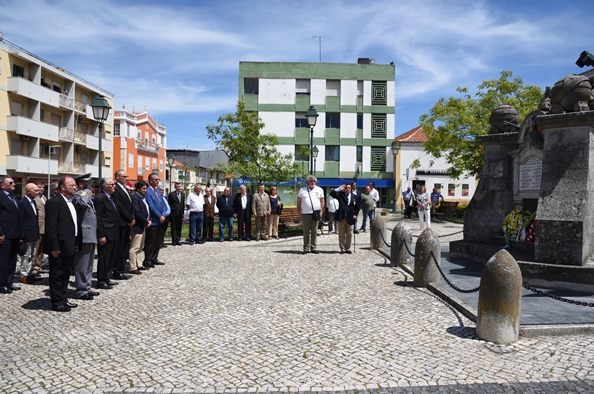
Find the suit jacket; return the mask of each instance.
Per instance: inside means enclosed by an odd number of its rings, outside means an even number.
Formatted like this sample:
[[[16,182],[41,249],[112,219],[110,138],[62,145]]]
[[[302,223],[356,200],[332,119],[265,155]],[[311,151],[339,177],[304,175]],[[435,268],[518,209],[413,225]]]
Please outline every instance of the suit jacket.
[[[234,213],[234,198],[231,194],[225,199],[225,194],[221,195],[217,198],[217,207],[219,211],[219,216],[222,217],[232,217]]]
[[[43,245],[43,249],[44,253],[49,254],[55,250],[59,250],[61,255],[66,256],[74,256],[81,236],[75,237],[75,223],[67,204],[62,195],[57,195],[46,202],[45,233]]]
[[[19,207],[23,236],[22,238],[24,242],[34,242],[38,240],[39,236],[39,225],[37,212],[33,208],[29,199],[25,195],[18,203]]]
[[[119,215],[114,206],[104,191],[96,193],[94,201],[97,219],[97,240],[106,237],[108,241],[116,241],[119,237]]]
[[[120,219],[118,224],[121,226],[126,226],[135,219],[133,206],[132,201],[130,195],[127,190],[124,190],[122,186],[118,183],[115,187],[112,197],[117,206]]]
[[[354,193],[350,193],[350,204],[348,201],[348,195],[342,191],[337,192],[338,191],[334,190],[330,194],[333,198],[337,199],[339,203],[339,207],[336,211],[335,219],[339,222],[346,218],[346,223],[350,225],[354,224],[353,216],[358,215],[360,209],[360,205],[357,197]]]
[[[154,227],[160,224],[160,217],[163,216],[163,217],[167,216],[167,206],[165,204],[163,196],[160,191],[155,189],[151,186],[149,186],[145,195],[145,199],[149,206],[150,210],[151,223],[151,227]]]
[[[77,191],[73,197],[73,203],[76,209],[78,218],[79,230],[82,234],[82,243],[97,244],[97,218],[94,203],[92,197],[92,193],[90,189],[87,189],[83,191]]]
[[[5,235],[6,239],[22,239],[22,228],[20,218],[20,210],[14,202],[5,194],[3,190],[0,190],[0,236]]]
[[[142,234],[146,228],[148,223],[149,211],[148,211],[144,202],[144,198],[138,193],[134,193],[132,196],[133,205],[136,219],[133,227],[132,225],[131,232],[133,234]]]
[[[181,201],[178,199],[176,190],[169,193],[167,200],[171,210],[171,214],[174,216],[178,216],[183,215],[185,208],[185,193],[180,192],[180,197]]]
[[[37,208],[38,217],[39,225],[39,234],[42,235],[45,233],[45,203],[47,199],[44,195],[43,197],[37,196],[36,198],[35,196],[35,201]]]
[[[258,216],[265,216],[271,211],[270,198],[268,194],[266,193],[263,194],[263,198],[261,199],[258,193],[254,193],[252,199],[252,212]]]
[[[217,200],[216,196],[212,195],[209,197],[204,196],[204,217],[215,217],[215,209],[217,201]]]
[[[239,215],[242,210],[241,193],[237,193],[234,198],[233,207],[233,209],[234,213]],[[251,216],[252,212],[252,196],[251,194],[246,192],[246,208],[247,212],[246,212],[248,216]],[[220,211],[220,206],[219,209]]]

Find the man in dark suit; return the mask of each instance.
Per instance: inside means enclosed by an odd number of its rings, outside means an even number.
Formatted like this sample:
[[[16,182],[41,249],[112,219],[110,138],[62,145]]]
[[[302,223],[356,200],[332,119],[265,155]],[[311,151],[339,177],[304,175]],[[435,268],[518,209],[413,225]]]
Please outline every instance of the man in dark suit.
[[[130,243],[130,228],[134,225],[135,219],[134,210],[130,194],[126,188],[126,182],[128,178],[127,174],[122,169],[115,172],[116,185],[115,185],[112,197],[117,207],[119,215],[119,237],[117,245],[116,257],[114,266],[113,279],[123,280],[131,278],[133,276],[125,273],[126,263],[129,255]]]
[[[25,254],[21,256],[20,263],[20,273],[21,277],[20,282],[24,284],[32,284],[37,278],[32,273],[32,268],[36,253],[36,245],[39,238],[39,227],[38,216],[35,199],[38,193],[37,184],[30,183],[25,186],[25,195],[18,203],[21,217],[21,221],[23,236],[22,241],[26,246],[26,250]]]
[[[175,191],[170,192],[168,196],[168,201],[171,211],[170,218],[172,241],[172,246],[182,245],[180,241],[185,205],[185,194],[182,190],[182,184],[177,182],[175,184]]]
[[[112,289],[116,282],[110,281],[110,275],[114,266],[116,255],[120,229],[119,222],[119,214],[115,202],[112,197],[116,184],[115,180],[110,177],[106,177],[100,180],[100,190],[95,196],[94,202],[97,220],[98,261],[97,270],[97,289]]]
[[[49,277],[50,297],[53,311],[68,312],[77,305],[69,302],[66,296],[67,288],[73,265],[74,258],[79,245],[79,233],[77,213],[72,202],[72,197],[76,191],[77,187],[73,177],[61,177],[58,183],[59,193],[46,202],[45,233],[43,246],[45,253],[49,255],[49,262],[50,270]]]
[[[138,181],[135,186],[136,191],[132,196],[133,204],[136,220],[134,225],[131,229],[131,243],[129,255],[130,265],[130,274],[140,275],[142,270],[149,270],[149,267],[144,267],[141,256],[145,243],[145,239],[146,229],[151,226],[149,207],[145,199],[145,196],[149,185],[143,181]]]
[[[251,241],[251,227],[252,205],[252,195],[246,191],[246,185],[240,185],[240,192],[236,194],[233,207],[234,215],[238,222],[238,240]],[[244,225],[245,227],[245,233],[244,230]]]
[[[223,195],[218,197],[216,205],[219,211],[219,241],[222,242],[224,241],[224,231],[226,226],[228,229],[228,240],[233,242],[233,219],[234,213],[233,209],[234,205],[234,199],[232,195],[230,195],[230,187],[225,187]]]
[[[0,176],[0,293],[8,294],[14,290],[18,290],[21,288],[12,284],[13,281],[17,262],[17,252],[20,241],[22,237],[22,230],[18,205],[14,195],[15,185],[14,181],[9,175]]]
[[[353,233],[353,226],[358,215],[360,207],[359,206],[357,195],[351,192],[351,185],[347,183],[335,189],[330,194],[333,198],[337,199],[339,203],[339,207],[336,213],[336,220],[338,223],[338,230],[340,253],[352,253],[351,249],[351,241]]]

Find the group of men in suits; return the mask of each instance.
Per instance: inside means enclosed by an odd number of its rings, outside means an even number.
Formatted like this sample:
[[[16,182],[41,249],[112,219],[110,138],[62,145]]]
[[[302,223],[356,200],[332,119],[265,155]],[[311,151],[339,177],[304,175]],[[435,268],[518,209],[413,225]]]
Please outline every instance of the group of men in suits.
[[[91,300],[100,293],[91,289],[96,246],[98,256],[96,289],[111,289],[119,283],[112,279],[128,279],[158,265],[164,265],[158,258],[160,243],[157,242],[164,222],[170,211],[163,195],[158,189],[159,180],[156,174],[149,175],[149,183],[138,181],[135,186],[136,192],[131,195],[126,186],[128,177],[123,170],[117,170],[114,177],[100,179],[98,189],[91,190],[88,175],[75,178],[66,176],[59,179],[56,193],[48,201],[43,195],[43,184],[28,183],[25,187],[25,196],[18,202],[14,196],[15,182],[10,176],[0,176],[0,293],[8,294],[21,288],[13,284],[17,263],[17,254],[22,254],[20,270],[21,283],[29,284],[39,279],[44,252],[48,255],[50,296],[52,309],[61,312],[67,312],[78,305],[69,301],[66,296],[70,275],[74,274],[77,299]],[[126,273],[126,263],[130,258],[130,272]],[[144,258],[140,255],[144,250]]]

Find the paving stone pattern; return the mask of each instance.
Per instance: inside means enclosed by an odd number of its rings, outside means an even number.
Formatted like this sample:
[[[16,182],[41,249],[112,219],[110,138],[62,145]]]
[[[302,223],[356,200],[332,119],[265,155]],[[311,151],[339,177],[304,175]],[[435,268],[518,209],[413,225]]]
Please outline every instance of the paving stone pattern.
[[[523,340],[505,347],[476,339],[474,324],[430,292],[412,287],[412,278],[390,267],[384,256],[369,250],[369,234],[358,234],[356,254],[340,255],[336,234],[318,237],[320,255],[301,255],[301,237],[263,242],[231,242],[163,248],[159,257],[168,263],[121,283],[112,290],[104,290],[92,301],[82,301],[69,313],[51,312],[46,279],[2,298],[0,326],[0,393],[39,393],[52,392],[91,393],[115,392],[210,393],[256,392],[261,393],[313,392],[326,393],[408,393],[577,392],[594,392],[594,340],[593,336],[542,337]],[[434,227],[443,234],[456,231],[456,226]]]

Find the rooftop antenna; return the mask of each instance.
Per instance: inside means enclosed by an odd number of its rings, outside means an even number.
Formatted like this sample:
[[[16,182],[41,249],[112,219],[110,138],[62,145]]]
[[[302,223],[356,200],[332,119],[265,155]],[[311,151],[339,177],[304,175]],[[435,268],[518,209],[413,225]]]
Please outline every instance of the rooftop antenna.
[[[312,38],[313,39],[318,38],[319,42],[319,61],[321,64],[322,60],[322,38],[329,39],[331,39],[331,37],[326,37],[313,35]]]

